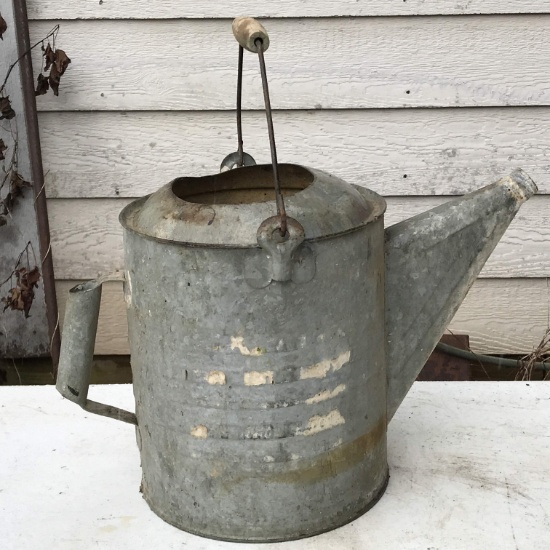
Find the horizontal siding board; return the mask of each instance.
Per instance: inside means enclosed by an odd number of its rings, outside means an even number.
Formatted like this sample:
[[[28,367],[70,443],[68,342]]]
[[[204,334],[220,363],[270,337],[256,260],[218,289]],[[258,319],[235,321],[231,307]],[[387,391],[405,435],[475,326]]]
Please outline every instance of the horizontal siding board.
[[[538,183],[540,193],[550,193],[550,108],[492,108],[488,109],[441,109],[278,111],[273,114],[280,162],[299,163],[325,170],[354,184],[367,186],[384,195],[450,195],[466,193],[494,181],[520,166]],[[134,197],[148,194],[178,176],[197,176],[216,173],[223,157],[236,149],[236,129],[234,112],[146,112],[40,113],[40,130],[48,197],[64,198],[93,197]],[[247,112],[243,120],[245,149],[255,157],[258,163],[271,162],[264,112]]]
[[[533,350],[542,337],[548,325],[550,294],[548,281],[544,279],[515,279],[511,280],[485,279],[476,281],[449,327],[453,332],[469,334],[472,349],[480,353],[498,353],[519,354],[528,353]],[[104,285],[95,350],[96,354],[129,354],[125,306],[121,283],[108,282]],[[68,291],[77,281],[57,281],[56,285],[61,323],[63,319]]]
[[[272,44],[266,56],[273,107],[278,109],[442,107],[532,105],[550,105],[550,15],[507,16],[359,18],[275,19],[267,22]],[[74,61],[62,79],[59,98],[49,94],[37,98],[39,110],[224,110],[234,108],[237,52],[237,45],[232,36],[229,20],[142,20],[64,21],[57,42]],[[262,108],[263,100],[257,58],[249,53],[245,59],[243,106],[252,109]],[[53,21],[36,21],[31,24],[31,35],[36,41],[51,29]],[[35,66],[40,67],[40,51],[38,47],[33,53]]]
[[[62,279],[94,278],[100,275],[123,269],[122,232],[117,215],[130,199],[50,199],[48,206],[56,277]],[[480,276],[489,278],[508,277],[545,277],[550,271],[550,196],[537,196],[528,201],[521,209],[490,258]],[[446,199],[439,197],[397,197],[388,199],[388,209],[386,215],[386,225],[390,225],[443,203]]]
[[[244,14],[256,17],[306,17],[351,16],[396,16],[449,14],[454,15],[468,14],[545,13],[550,11],[547,0],[439,0],[435,1],[415,0],[327,0],[317,1],[273,0],[259,4],[256,0],[229,0],[222,3],[209,0],[194,0],[190,3],[179,0],[107,0],[99,1],[27,0],[29,19],[90,19],[113,18],[117,19],[202,18],[231,18]]]

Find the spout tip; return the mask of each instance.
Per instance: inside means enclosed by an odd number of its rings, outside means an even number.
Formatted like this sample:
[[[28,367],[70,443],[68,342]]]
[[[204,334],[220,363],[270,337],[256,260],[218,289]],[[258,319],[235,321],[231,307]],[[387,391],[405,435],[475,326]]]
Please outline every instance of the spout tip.
[[[522,169],[518,168],[510,174],[510,179],[518,186],[520,191],[522,195],[522,202],[528,199],[536,193],[538,192],[538,188],[532,179]]]

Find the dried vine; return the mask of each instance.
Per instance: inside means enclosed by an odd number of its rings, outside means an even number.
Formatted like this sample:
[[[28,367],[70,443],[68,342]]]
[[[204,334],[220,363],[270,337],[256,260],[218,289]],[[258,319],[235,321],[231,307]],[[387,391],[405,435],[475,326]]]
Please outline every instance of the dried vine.
[[[30,315],[29,314],[35,296],[34,289],[38,287],[38,282],[41,276],[40,271],[36,264],[36,257],[30,241],[29,241],[19,256],[13,269],[9,276],[0,284],[0,288],[10,282],[10,288],[6,297],[1,298],[0,300],[4,305],[3,312],[8,309],[22,311],[27,319]],[[34,261],[34,267],[30,267],[29,249],[31,250]],[[26,265],[22,265],[23,257],[26,256]]]
[[[55,43],[59,28],[58,24],[43,38],[34,44],[10,65],[0,87],[0,120],[11,121],[16,115],[9,97],[5,92],[7,83],[12,72],[22,59],[38,46],[42,48],[42,65],[37,80],[35,96],[46,94],[50,88],[57,97],[61,78],[71,61],[63,50],[56,48]],[[9,291],[0,301],[4,305],[3,311],[9,309],[23,312],[27,319],[30,315],[30,311],[41,274],[31,242],[29,240],[18,257],[15,265],[8,277],[0,283],[0,289],[9,283]],[[4,161],[0,172],[0,230],[9,223],[17,206],[18,200],[23,197],[25,188],[31,187],[30,183],[23,178],[18,170],[18,151],[17,128],[10,124],[9,130],[13,141],[9,145],[0,137],[0,161]],[[0,39],[3,40],[3,36],[8,30],[8,25],[0,13]],[[11,147],[11,154],[8,162],[6,153]],[[29,261],[32,256],[33,262]]]

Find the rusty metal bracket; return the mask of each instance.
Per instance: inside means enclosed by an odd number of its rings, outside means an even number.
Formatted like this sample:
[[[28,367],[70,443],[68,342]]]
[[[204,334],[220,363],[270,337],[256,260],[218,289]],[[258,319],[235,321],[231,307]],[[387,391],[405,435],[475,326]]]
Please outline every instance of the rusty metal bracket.
[[[272,281],[283,282],[291,281],[298,284],[309,282],[315,276],[316,268],[315,255],[313,250],[308,244],[304,243],[305,233],[301,224],[292,218],[287,218],[287,231],[284,237],[280,233],[280,219],[277,215],[265,220],[260,226],[257,232],[257,239],[261,250],[250,253],[245,262],[245,277],[249,285],[255,288],[263,288],[269,285]]]

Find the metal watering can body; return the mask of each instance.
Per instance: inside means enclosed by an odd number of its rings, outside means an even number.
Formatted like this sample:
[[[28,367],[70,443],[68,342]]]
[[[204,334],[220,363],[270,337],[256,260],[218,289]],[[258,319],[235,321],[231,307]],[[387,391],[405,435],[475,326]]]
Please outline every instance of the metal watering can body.
[[[87,409],[136,424],[143,471],[142,493],[153,510],[166,521],[185,530],[213,538],[238,541],[279,541],[309,536],[338,527],[358,517],[377,501],[387,485],[386,427],[491,252],[524,200],[537,190],[532,181],[520,170],[490,186],[387,229],[383,227],[384,199],[367,189],[351,186],[323,172],[292,165],[281,165],[281,182],[290,217],[301,224],[289,224],[287,240],[278,238],[268,217],[273,208],[270,166],[250,166],[206,178],[180,178],[148,197],[131,203],[120,215],[124,230],[126,296],[136,415],[87,400],[88,379],[99,308],[100,282],[75,286],[68,302],[57,386],[61,394]]]

